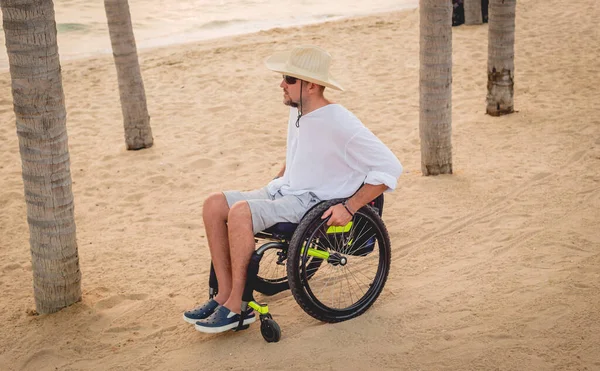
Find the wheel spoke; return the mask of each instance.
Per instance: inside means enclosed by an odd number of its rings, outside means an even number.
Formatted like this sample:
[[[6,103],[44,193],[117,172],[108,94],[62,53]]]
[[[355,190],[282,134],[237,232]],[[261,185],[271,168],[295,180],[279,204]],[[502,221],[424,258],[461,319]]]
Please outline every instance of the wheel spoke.
[[[366,223],[360,223],[361,218],[356,216],[356,220],[351,231],[351,235],[349,240],[347,241],[352,241],[354,244],[354,241],[358,240],[362,234],[362,232],[364,229],[366,225]],[[357,227],[355,226],[359,224],[363,224],[361,226],[361,230],[359,233],[358,231],[359,237],[355,237],[356,233],[355,234]],[[345,247],[342,253],[347,255],[347,249],[351,248],[350,247],[350,246],[346,247]]]
[[[351,283],[347,274],[344,274],[344,276],[348,285],[347,285],[350,298],[351,303],[355,302],[354,301],[352,293]],[[342,270],[340,271],[345,271],[346,269],[346,267],[342,267]]]
[[[352,271],[348,268],[346,268],[347,270],[350,274],[354,280],[357,285],[357,286],[361,291],[364,298],[365,295],[365,291],[363,290],[362,289],[359,282],[358,282],[357,278]]]
[[[349,255],[353,255],[356,251],[360,251],[360,249],[364,247],[368,242],[369,244],[370,237],[369,239],[365,239],[365,243],[364,241],[359,247],[351,249],[353,250],[347,253]],[[360,241],[363,236],[367,235],[372,229],[370,226],[368,230],[361,233],[355,240],[356,241]],[[363,229],[364,231],[364,226]]]
[[[328,277],[326,282],[325,283],[325,284],[321,290],[320,293],[320,295],[323,291],[328,285],[332,275],[331,274],[332,269],[330,265],[328,265],[325,269],[329,271]]]

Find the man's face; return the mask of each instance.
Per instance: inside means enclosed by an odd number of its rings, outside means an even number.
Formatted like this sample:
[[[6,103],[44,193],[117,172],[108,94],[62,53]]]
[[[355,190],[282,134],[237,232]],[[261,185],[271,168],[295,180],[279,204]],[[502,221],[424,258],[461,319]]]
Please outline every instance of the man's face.
[[[288,76],[287,80],[284,76],[280,85],[283,90],[283,104],[294,107],[298,107],[300,99],[301,79],[290,78]],[[295,83],[291,84],[291,83],[295,79]]]

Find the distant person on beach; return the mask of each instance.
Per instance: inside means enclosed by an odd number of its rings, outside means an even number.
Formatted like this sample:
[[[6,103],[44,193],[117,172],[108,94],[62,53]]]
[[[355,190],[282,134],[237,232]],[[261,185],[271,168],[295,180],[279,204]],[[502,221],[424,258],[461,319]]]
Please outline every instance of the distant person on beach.
[[[347,201],[333,206],[323,214],[322,219],[329,217],[328,225],[347,225],[355,212],[385,191],[395,189],[403,167],[395,155],[355,116],[340,104],[336,104],[324,97],[324,90],[328,88],[343,90],[329,72],[331,57],[325,50],[312,46],[300,46],[288,51],[274,54],[265,62],[268,68],[284,76],[279,86],[283,89],[283,103],[289,107],[286,161],[276,178],[260,189],[246,192],[228,191],[211,194],[203,204],[203,218],[211,256],[219,287],[217,295],[199,307],[184,313],[184,320],[195,325],[198,331],[212,333],[225,331],[237,327],[240,319],[243,293],[249,261],[255,248],[254,235],[280,222],[297,223],[310,208],[323,200],[350,197]],[[256,321],[255,313],[250,310],[245,313],[244,325]]]
[[[458,26],[464,24],[465,22],[464,0],[451,0],[453,5],[452,22],[452,26]],[[481,0],[482,20],[483,23],[488,23],[488,14],[489,0]]]
[[[452,20],[452,26],[456,26],[464,24],[465,20],[464,7],[464,0],[451,0],[452,2],[453,7]]]

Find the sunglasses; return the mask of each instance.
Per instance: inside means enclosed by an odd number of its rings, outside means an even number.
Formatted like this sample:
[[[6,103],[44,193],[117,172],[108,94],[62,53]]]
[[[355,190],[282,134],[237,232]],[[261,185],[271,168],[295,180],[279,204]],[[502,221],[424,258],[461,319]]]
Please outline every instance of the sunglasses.
[[[298,80],[297,78],[291,76],[285,75],[283,75],[283,79],[285,80],[286,84],[290,85],[294,85]]]

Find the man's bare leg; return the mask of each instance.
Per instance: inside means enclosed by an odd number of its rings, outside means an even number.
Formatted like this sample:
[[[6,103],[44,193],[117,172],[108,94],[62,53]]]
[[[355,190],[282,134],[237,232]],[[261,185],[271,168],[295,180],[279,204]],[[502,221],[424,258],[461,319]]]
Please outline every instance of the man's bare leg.
[[[230,210],[225,197],[223,193],[214,193],[205,200],[203,207],[203,219],[213,265],[218,281],[218,293],[214,299],[222,305],[227,301],[230,295],[232,286],[232,274],[227,221]]]
[[[236,203],[232,206],[228,216],[229,225],[233,227],[228,230],[229,236],[229,242],[232,272],[232,281],[231,292],[228,299],[223,305],[231,311],[240,314],[241,310],[242,297],[245,286],[248,266],[252,255],[255,249],[255,245],[251,213],[250,208],[247,202],[242,201]]]

